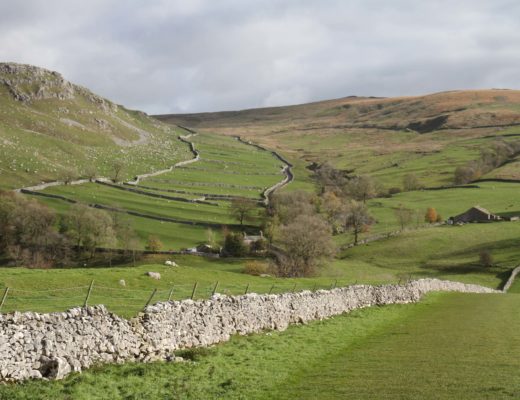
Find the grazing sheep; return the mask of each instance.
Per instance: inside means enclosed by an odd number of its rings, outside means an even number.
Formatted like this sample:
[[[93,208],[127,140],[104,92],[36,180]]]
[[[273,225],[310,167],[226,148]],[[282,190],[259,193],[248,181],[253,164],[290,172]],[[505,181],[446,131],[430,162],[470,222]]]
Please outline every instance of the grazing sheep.
[[[145,274],[153,279],[160,280],[161,278],[161,274],[157,272],[148,272]]]

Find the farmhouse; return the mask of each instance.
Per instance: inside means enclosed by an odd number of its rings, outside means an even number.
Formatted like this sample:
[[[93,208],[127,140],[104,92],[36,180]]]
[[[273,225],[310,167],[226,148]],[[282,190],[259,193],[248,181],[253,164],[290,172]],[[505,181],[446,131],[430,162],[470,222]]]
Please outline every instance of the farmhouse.
[[[486,209],[477,205],[477,206],[472,207],[464,213],[449,218],[449,222],[452,224],[466,223],[475,222],[486,222],[499,221],[503,219],[500,216],[493,214]]]

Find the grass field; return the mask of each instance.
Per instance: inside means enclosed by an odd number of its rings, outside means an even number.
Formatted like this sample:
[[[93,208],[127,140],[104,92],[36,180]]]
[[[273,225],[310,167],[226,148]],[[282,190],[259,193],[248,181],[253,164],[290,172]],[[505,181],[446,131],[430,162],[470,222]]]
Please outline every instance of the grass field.
[[[220,195],[244,196],[259,200],[263,191],[285,178],[281,173],[282,163],[267,151],[263,151],[232,138],[205,134],[192,136],[192,139],[201,155],[201,160],[182,168],[177,168],[170,172],[141,180],[142,190],[151,194],[159,194],[187,199],[204,199],[205,195],[215,194]],[[230,201],[210,201],[216,205],[201,204],[158,198],[93,183],[88,184],[59,186],[47,188],[42,193],[58,195],[88,204],[100,204],[150,216],[168,218],[180,221],[214,224],[221,226],[238,224],[237,220],[230,215]],[[141,241],[143,249],[150,234],[157,235],[167,249],[181,250],[181,248],[194,246],[205,241],[207,228],[203,226],[194,226],[172,222],[163,222],[141,217],[127,216]],[[60,213],[65,213],[70,206],[67,202],[49,198],[37,197],[41,201],[50,206]],[[263,208],[258,207],[258,216],[246,222],[250,225],[259,225]],[[215,230],[218,239],[222,236],[218,226]],[[187,193],[168,192],[168,190],[183,191]]]
[[[30,382],[0,387],[0,399],[133,399],[150,398],[173,399],[376,399],[510,399],[520,396],[520,380],[518,376],[520,345],[515,339],[520,326],[517,316],[520,299],[519,295],[430,294],[424,301],[413,305],[396,305],[360,310],[325,321],[313,322],[306,326],[293,326],[286,331],[231,338],[230,342],[207,349],[179,352],[190,361],[182,363],[131,364],[96,368],[57,382]]]
[[[159,289],[154,301],[165,301],[173,286],[175,299],[190,298],[194,283],[199,282],[195,298],[208,298],[217,282],[219,293],[243,294],[247,286],[249,292],[265,293],[320,288],[329,288],[333,285],[344,286],[356,283],[372,284],[393,283],[423,277],[430,277],[479,284],[499,289],[507,279],[520,258],[516,244],[518,235],[516,230],[510,231],[507,238],[502,231],[501,238],[496,240],[498,224],[474,224],[461,227],[439,227],[404,233],[400,236],[376,242],[344,251],[339,258],[331,261],[315,277],[294,279],[249,276],[242,271],[247,260],[219,259],[215,260],[189,256],[170,256],[181,265],[177,268],[163,266],[164,257],[149,260],[136,267],[130,266],[41,270],[14,268],[0,268],[0,290],[7,285],[12,289],[3,310],[61,311],[82,303],[90,281],[94,279],[97,283],[90,304],[105,304],[110,310],[125,316],[133,315],[143,307],[153,289]],[[484,267],[479,264],[479,253],[481,249],[488,249],[494,258],[495,267]],[[149,271],[159,272],[163,275],[160,281],[152,280],[144,274]],[[127,284],[124,288],[117,283],[123,278]],[[78,289],[63,290],[72,286]]]

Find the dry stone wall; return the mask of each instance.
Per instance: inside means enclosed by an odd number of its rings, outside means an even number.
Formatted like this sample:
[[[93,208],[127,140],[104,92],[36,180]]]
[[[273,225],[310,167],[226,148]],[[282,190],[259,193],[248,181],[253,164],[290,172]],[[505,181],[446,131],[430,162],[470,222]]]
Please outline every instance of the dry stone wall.
[[[7,381],[44,378],[59,379],[74,371],[80,371],[94,364],[134,361],[149,361],[174,358],[173,352],[178,349],[210,345],[228,340],[233,334],[246,334],[269,330],[283,330],[292,324],[327,318],[357,309],[377,305],[413,303],[419,300],[423,294],[432,291],[451,291],[481,293],[502,293],[485,287],[433,279],[424,279],[401,285],[385,285],[381,286],[357,285],[329,290],[309,291],[276,295],[249,294],[241,296],[224,296],[216,294],[210,300],[200,301],[185,300],[160,303],[150,306],[139,316],[130,320],[123,319],[107,311],[104,306],[76,308],[60,313],[41,314],[29,312],[0,315],[0,380]]]

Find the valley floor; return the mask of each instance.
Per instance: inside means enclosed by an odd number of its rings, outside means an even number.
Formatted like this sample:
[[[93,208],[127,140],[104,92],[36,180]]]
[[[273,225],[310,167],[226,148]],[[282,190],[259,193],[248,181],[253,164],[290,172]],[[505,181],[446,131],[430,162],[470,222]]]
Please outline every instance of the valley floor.
[[[187,350],[180,354],[189,362],[179,363],[132,364],[94,369],[59,382],[34,382],[0,387],[0,399],[135,399],[150,398],[173,399],[380,399],[507,399],[520,397],[520,379],[517,374],[520,364],[520,343],[515,339],[520,327],[520,321],[517,317],[520,304],[520,296],[516,294],[497,295],[445,294],[431,294],[418,304],[392,306],[359,310],[343,316],[305,326],[293,326],[283,333],[274,332],[244,337],[235,337],[229,342],[209,349]]]

